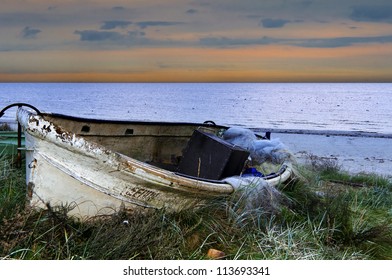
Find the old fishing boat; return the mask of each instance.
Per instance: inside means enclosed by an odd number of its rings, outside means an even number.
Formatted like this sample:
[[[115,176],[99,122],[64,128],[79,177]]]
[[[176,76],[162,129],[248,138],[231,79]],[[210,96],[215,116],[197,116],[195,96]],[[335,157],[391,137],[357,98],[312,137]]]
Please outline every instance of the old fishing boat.
[[[225,176],[240,175],[248,156],[245,151],[233,145],[229,145],[219,137],[228,128],[211,122],[201,123],[174,123],[102,120],[82,118],[50,113],[42,113],[29,104],[13,104],[7,107],[17,106],[17,121],[25,136],[26,168],[26,181],[31,205],[41,207],[61,205],[68,205],[72,209],[70,213],[86,217],[102,214],[109,214],[122,209],[138,207],[149,208],[163,208],[174,211],[195,207],[212,198],[229,196],[234,190],[233,186],[226,181]],[[276,185],[289,179],[293,171],[289,163],[283,163],[277,172],[264,177],[269,184]]]

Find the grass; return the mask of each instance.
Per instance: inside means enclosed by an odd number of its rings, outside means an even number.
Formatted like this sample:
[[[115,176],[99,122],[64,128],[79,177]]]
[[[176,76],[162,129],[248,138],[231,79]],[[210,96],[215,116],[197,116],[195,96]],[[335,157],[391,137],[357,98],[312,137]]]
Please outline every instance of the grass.
[[[309,165],[298,167],[299,179],[279,187],[282,197],[279,210],[272,210],[263,206],[250,209],[244,207],[245,200],[242,192],[235,193],[229,200],[216,200],[202,208],[184,211],[179,213],[168,213],[163,210],[120,212],[102,219],[93,218],[82,222],[68,216],[66,207],[53,208],[49,206],[43,210],[32,209],[25,204],[25,192],[24,171],[13,167],[11,159],[0,158],[0,259],[80,259],[85,260],[156,259],[207,259],[207,251],[212,248],[223,251],[226,259],[304,259],[308,260],[319,259],[327,260],[332,259],[392,259],[392,183],[386,179],[375,175],[351,175],[341,171],[334,163],[310,157]]]

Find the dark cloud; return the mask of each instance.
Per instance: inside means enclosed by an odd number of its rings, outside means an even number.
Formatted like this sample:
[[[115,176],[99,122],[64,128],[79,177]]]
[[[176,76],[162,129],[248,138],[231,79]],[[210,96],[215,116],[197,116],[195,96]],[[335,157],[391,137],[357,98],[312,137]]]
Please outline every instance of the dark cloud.
[[[125,28],[132,24],[132,22],[130,21],[123,21],[117,20],[113,20],[111,21],[104,21],[104,22],[100,28],[102,30],[109,30],[117,28]]]
[[[160,46],[164,47],[177,46],[188,46],[195,45],[185,41],[168,40],[164,40],[160,39],[158,40],[152,39],[147,37],[145,32],[139,30],[124,32],[107,31],[93,30],[77,30],[73,33],[80,36],[80,41],[84,42],[89,43],[96,48],[104,49],[107,48],[117,48],[142,47],[155,47]]]
[[[164,63],[157,63],[157,67],[162,69],[166,69],[171,68],[171,65]]]
[[[121,6],[116,6],[112,7],[112,10],[117,11],[122,11],[126,9],[125,7]]]
[[[117,44],[120,46],[125,45],[132,43],[137,43],[141,45],[147,44],[148,40],[144,38],[146,32],[136,31],[132,31],[125,33],[110,31],[85,30],[81,31],[77,30],[73,33],[80,36],[80,41],[93,42],[105,42]]]
[[[36,38],[37,34],[38,34],[43,31],[39,30],[41,29],[32,28],[28,26],[26,26],[21,32],[21,36],[26,39],[29,39]]]
[[[145,36],[146,34],[145,32],[139,31],[129,31],[128,34],[129,38],[140,38]]]
[[[288,23],[290,23],[290,21],[289,20],[279,19],[275,19],[267,18],[269,19],[265,19],[261,20],[260,25],[264,27],[265,28],[281,28]]]
[[[148,27],[165,26],[169,26],[180,25],[184,23],[182,22],[164,21],[141,21],[143,22],[138,22],[136,23],[139,27],[143,29]]]
[[[385,22],[392,23],[392,6],[355,6],[357,7],[353,7],[352,14],[351,12],[350,18],[355,21],[374,22]]]
[[[272,42],[271,38],[266,40],[266,37],[260,38],[238,38],[218,37],[204,37],[199,40],[199,43],[204,46],[213,47],[229,47],[234,46],[255,45],[259,45],[268,44],[272,43]]]
[[[317,39],[310,39],[302,40],[297,42],[293,41],[292,44],[299,46],[313,48],[334,48],[351,46],[357,44],[381,43],[392,43],[392,35],[388,36],[363,37],[339,37],[335,38]]]
[[[105,31],[87,30],[81,31],[75,30],[74,34],[80,35],[80,40],[83,41],[97,42],[98,41],[121,41],[124,39],[124,35],[118,32],[109,31]]]
[[[241,38],[213,37],[209,37],[201,38],[199,42],[201,45],[209,47],[231,47],[251,45],[273,45],[271,44],[297,46],[307,48],[335,48],[351,46],[357,44],[380,43],[392,43],[392,35],[387,36],[363,37],[347,37],[325,38],[310,38],[304,39],[282,38],[265,37],[259,38]]]
[[[198,10],[194,9],[190,9],[185,12],[188,14],[194,14],[198,13]]]

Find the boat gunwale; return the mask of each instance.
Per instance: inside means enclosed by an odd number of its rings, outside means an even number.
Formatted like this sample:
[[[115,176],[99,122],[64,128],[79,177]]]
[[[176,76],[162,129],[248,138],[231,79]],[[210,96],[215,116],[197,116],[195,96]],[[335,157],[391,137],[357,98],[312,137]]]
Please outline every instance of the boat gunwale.
[[[190,126],[211,127],[219,129],[227,129],[230,127],[222,125],[218,125],[207,120],[203,123],[193,122],[181,122],[157,121],[153,121],[145,120],[147,121],[139,120],[125,120],[109,119],[89,118],[76,116],[72,116],[63,114],[55,113],[41,113],[40,115],[43,117],[47,116],[49,117],[66,119],[66,120],[83,122],[94,123],[118,124],[124,124],[147,125],[155,125],[160,126],[164,125],[171,126]]]

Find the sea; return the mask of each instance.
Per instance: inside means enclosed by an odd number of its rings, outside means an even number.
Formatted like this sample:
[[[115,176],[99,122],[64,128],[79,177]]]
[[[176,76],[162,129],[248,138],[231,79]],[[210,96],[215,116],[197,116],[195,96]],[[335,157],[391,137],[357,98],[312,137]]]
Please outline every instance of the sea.
[[[19,102],[31,104],[41,111],[91,118],[123,120],[135,120],[177,122],[202,122],[210,120],[216,123],[231,126],[241,126],[258,130],[272,129],[281,130],[333,131],[349,133],[368,133],[380,135],[392,135],[392,83],[387,83],[0,83],[0,109],[10,104]],[[0,121],[15,121],[15,109],[8,109]]]

